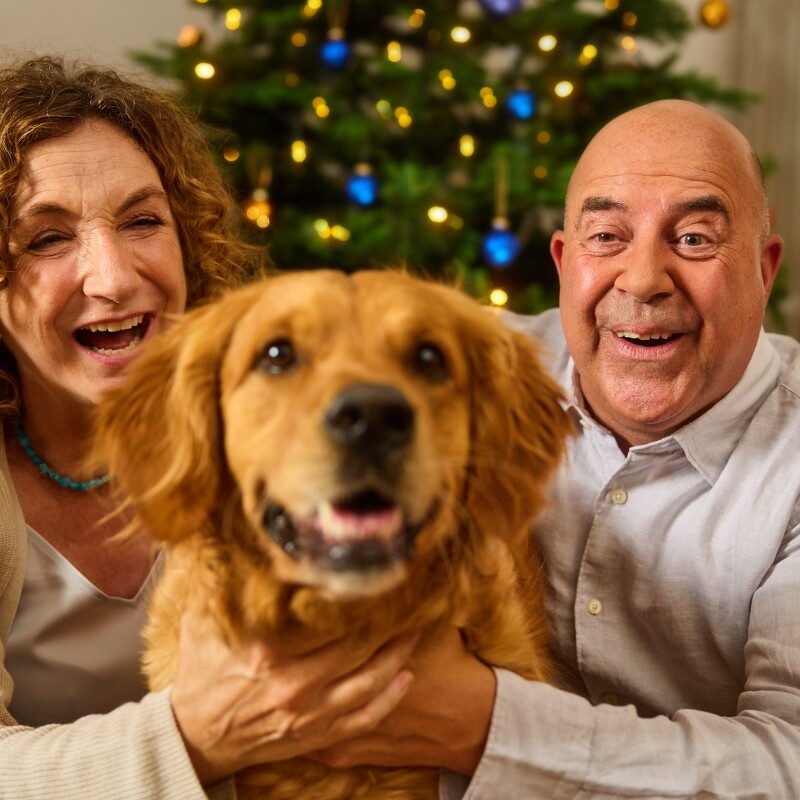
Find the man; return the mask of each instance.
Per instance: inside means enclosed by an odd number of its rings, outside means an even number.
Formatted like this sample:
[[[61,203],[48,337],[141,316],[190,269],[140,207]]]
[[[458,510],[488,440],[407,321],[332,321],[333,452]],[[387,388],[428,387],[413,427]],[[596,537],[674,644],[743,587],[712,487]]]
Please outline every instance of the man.
[[[783,241],[770,233],[768,205],[757,159],[741,133],[714,113],[686,101],[652,103],[615,118],[586,148],[569,185],[563,230],[553,234],[551,249],[561,282],[560,308],[535,318],[512,318],[510,323],[546,340],[579,430],[552,488],[550,505],[535,527],[548,573],[548,611],[563,668],[560,688],[527,682],[507,672],[484,669],[446,636],[411,665],[416,677],[404,701],[371,736],[340,745],[324,756],[333,763],[433,763],[458,771],[444,775],[442,797],[467,799],[659,797],[800,798],[800,406],[800,344],[762,331],[765,306],[780,262]]]

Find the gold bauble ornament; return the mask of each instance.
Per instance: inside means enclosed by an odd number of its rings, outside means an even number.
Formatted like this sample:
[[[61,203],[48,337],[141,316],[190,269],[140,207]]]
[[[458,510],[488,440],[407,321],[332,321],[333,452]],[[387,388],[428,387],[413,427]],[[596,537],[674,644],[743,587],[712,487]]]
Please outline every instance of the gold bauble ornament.
[[[701,22],[706,26],[713,29],[719,28],[726,24],[731,14],[731,8],[730,3],[726,0],[705,0],[700,4],[699,14]]]

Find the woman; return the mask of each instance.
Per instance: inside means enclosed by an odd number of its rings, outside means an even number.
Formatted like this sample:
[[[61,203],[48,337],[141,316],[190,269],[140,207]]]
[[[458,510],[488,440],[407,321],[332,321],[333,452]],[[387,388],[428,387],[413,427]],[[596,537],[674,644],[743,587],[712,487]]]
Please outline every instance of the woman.
[[[257,259],[232,234],[229,197],[192,120],[160,93],[99,68],[68,68],[58,60],[42,58],[0,72],[0,360],[0,604],[0,797],[196,798],[233,796],[231,782],[219,780],[248,764],[305,753],[368,730],[398,702],[410,679],[403,666],[415,642],[356,642],[343,647],[325,641],[254,643],[232,648],[195,638],[191,619],[184,621],[180,675],[169,692],[148,695],[138,676],[139,633],[149,591],[158,573],[158,556],[145,538],[109,541],[125,524],[120,516],[109,520],[109,476],[83,474],[94,409],[140,348],[186,308],[241,280]]]

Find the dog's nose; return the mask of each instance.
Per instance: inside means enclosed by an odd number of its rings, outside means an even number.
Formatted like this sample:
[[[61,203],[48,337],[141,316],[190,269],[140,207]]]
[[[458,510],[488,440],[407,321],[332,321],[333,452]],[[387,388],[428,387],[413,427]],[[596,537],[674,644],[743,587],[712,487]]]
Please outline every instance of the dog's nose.
[[[346,389],[333,400],[325,416],[325,426],[333,440],[342,445],[350,448],[388,450],[400,447],[411,441],[414,428],[414,411],[402,393],[390,386],[371,384],[357,384]]]

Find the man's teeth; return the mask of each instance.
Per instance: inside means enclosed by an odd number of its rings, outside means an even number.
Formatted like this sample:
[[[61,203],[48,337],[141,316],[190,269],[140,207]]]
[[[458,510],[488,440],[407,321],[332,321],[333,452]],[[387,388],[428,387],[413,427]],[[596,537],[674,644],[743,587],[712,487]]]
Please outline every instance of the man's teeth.
[[[128,330],[141,324],[144,318],[142,314],[125,320],[93,324],[86,326],[87,329],[93,332],[116,332],[122,330]]]
[[[654,339],[662,339],[667,340],[671,338],[674,334],[666,332],[662,333],[642,334],[626,331],[619,331],[615,334],[620,338],[634,339],[639,340],[646,341]]]

